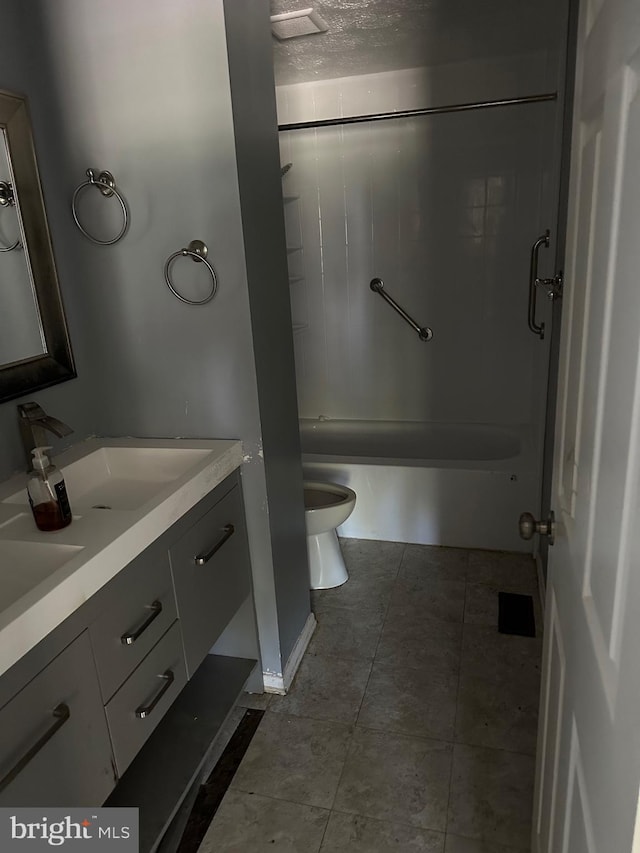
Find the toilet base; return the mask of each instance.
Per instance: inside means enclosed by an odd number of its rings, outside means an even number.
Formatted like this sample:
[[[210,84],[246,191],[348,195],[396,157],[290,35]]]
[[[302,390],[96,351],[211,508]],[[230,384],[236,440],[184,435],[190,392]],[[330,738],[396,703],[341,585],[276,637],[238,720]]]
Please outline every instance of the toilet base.
[[[310,579],[310,588],[316,590],[333,588],[344,584],[349,578],[335,529],[307,537],[307,546],[309,559]]]

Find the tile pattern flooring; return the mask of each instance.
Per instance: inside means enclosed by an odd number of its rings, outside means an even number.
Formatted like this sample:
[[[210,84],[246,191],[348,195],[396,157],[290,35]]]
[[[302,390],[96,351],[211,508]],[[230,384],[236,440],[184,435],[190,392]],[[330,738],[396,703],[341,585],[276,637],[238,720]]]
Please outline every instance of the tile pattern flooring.
[[[358,540],[342,540],[351,580],[341,588],[311,594],[318,626],[288,696],[247,697],[247,702],[268,709],[200,848],[200,853],[318,853],[414,853],[513,853],[529,850],[541,645],[541,640],[498,634],[498,590],[532,594],[537,605],[535,568],[532,559],[519,555]],[[542,624],[536,605],[537,631]]]

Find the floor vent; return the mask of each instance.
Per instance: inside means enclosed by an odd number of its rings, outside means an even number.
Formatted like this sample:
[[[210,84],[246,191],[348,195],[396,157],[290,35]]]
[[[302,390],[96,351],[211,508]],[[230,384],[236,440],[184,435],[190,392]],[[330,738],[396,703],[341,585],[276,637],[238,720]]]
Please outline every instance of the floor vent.
[[[533,596],[503,592],[499,592],[499,608],[498,629],[499,633],[531,637],[536,637],[533,601]]]
[[[272,32],[277,39],[281,40],[321,33],[328,31],[328,24],[311,8],[274,15],[270,17]]]

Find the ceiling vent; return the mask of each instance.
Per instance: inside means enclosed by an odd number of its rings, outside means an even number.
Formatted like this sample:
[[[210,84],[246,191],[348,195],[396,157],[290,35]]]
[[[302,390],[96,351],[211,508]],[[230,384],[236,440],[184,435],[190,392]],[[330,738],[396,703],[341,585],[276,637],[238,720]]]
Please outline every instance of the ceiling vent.
[[[271,26],[273,35],[280,40],[321,33],[328,31],[328,25],[313,8],[299,10],[270,16]]]

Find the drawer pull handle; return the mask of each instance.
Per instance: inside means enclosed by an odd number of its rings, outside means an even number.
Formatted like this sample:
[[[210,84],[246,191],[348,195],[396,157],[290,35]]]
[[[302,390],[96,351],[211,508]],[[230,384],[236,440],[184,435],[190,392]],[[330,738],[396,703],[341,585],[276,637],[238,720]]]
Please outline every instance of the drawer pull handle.
[[[158,600],[154,600],[150,606],[152,612],[149,616],[134,632],[122,635],[121,638],[122,645],[133,645],[159,615],[163,610],[162,603]]]
[[[168,670],[158,677],[165,681],[164,685],[148,705],[138,707],[135,712],[135,716],[140,719],[144,719],[150,715],[161,699],[171,686],[176,678],[172,670]]]
[[[60,703],[53,711],[53,715],[56,719],[50,727],[0,781],[0,791],[4,790],[20,773],[30,762],[45,745],[70,718],[70,708],[64,703]]]
[[[195,557],[195,564],[199,566],[205,565],[224,544],[235,532],[235,528],[233,524],[229,523],[224,526],[223,531],[224,531],[223,535],[208,553]]]

